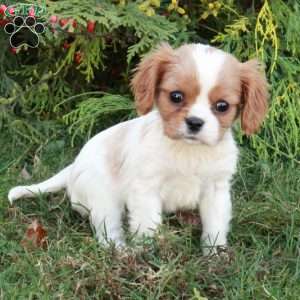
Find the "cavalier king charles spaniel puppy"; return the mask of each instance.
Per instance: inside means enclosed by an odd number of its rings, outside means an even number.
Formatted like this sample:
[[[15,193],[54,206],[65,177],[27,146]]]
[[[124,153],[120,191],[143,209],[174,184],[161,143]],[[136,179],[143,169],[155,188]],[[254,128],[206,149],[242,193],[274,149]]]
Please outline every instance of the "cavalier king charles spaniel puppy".
[[[131,84],[139,117],[116,125],[101,132],[88,141],[72,164],[44,182],[27,186],[19,186],[10,190],[8,197],[11,203],[18,198],[32,197],[40,193],[52,193],[66,188],[73,208],[83,216],[89,216],[91,224],[95,229],[97,238],[101,243],[114,242],[117,246],[124,243],[122,228],[122,214],[127,207],[130,231],[138,236],[152,235],[162,221],[162,213],[188,209],[199,209],[202,225],[202,242],[204,254],[216,253],[218,246],[226,246],[231,216],[231,202],[230,189],[232,177],[236,170],[238,151],[231,130],[232,124],[240,116],[242,130],[246,135],[250,135],[259,129],[267,110],[268,93],[266,80],[257,60],[252,60],[242,63],[231,55],[215,48],[201,44],[187,44],[175,49],[167,44],[163,44],[143,59],[136,69]]]

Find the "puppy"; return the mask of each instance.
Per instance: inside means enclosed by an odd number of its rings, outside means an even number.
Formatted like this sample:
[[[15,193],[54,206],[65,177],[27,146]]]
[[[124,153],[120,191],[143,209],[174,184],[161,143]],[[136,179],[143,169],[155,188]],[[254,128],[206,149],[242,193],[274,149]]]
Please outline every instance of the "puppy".
[[[217,246],[226,246],[226,239],[231,218],[230,181],[236,169],[238,150],[232,135],[231,128],[234,121],[240,116],[242,129],[248,136],[258,130],[267,111],[267,82],[256,59],[241,63],[231,55],[215,48],[200,44],[187,44],[173,50],[168,44],[163,44],[153,52],[146,56],[138,66],[132,81],[132,88],[138,113],[143,116],[116,125],[98,134],[88,141],[73,163],[48,180],[28,186],[19,186],[10,190],[8,197],[11,204],[16,199],[34,196],[39,193],[51,193],[66,189],[74,209],[84,216],[89,216],[92,225],[95,229],[97,238],[101,244],[111,240],[118,245],[123,245],[121,216],[126,206],[128,210],[130,231],[138,236],[151,235],[162,221],[162,212],[174,212],[179,209],[199,209],[203,228],[202,235],[203,253],[207,254],[215,252]]]

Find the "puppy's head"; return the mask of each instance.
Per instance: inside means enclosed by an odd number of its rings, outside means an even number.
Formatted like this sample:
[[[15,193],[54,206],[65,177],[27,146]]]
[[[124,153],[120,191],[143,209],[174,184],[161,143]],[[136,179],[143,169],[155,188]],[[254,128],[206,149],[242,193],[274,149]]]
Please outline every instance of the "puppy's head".
[[[267,110],[267,100],[268,96],[266,80],[260,69],[259,63],[255,60],[241,63],[231,55],[215,48],[198,44],[185,45],[175,50],[165,43],[142,60],[138,66],[132,81],[132,87],[135,98],[136,106],[139,114],[147,114],[154,106],[158,108],[163,121],[165,135],[173,139],[181,139],[193,143],[201,143],[209,145],[216,145],[222,138],[227,129],[230,128],[235,119],[240,115],[242,129],[248,136],[259,129]]]

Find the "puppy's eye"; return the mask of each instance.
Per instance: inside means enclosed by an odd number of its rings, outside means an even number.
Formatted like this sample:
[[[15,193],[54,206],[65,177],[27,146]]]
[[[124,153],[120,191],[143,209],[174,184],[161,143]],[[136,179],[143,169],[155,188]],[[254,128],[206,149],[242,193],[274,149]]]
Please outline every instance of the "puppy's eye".
[[[184,96],[182,92],[180,91],[174,91],[170,93],[170,98],[171,102],[178,104],[182,102],[183,102],[184,98]]]
[[[224,100],[220,100],[218,101],[214,104],[214,108],[216,112],[220,112],[221,113],[226,112],[229,108],[230,107],[229,103]]]

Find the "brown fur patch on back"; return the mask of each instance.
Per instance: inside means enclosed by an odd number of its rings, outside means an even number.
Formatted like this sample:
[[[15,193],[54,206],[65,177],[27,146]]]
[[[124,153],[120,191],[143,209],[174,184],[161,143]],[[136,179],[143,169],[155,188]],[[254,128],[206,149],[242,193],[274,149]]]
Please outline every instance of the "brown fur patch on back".
[[[210,46],[208,48],[207,46],[206,52],[210,54],[214,53],[217,49],[217,48]]]
[[[123,147],[128,128],[124,127],[122,127],[117,129],[117,132],[115,132],[112,137],[111,135],[107,140],[106,145],[108,150],[107,151],[106,156],[108,165],[110,172],[111,175],[113,179],[117,179],[120,175],[122,167],[125,161],[125,157],[123,153]]]

